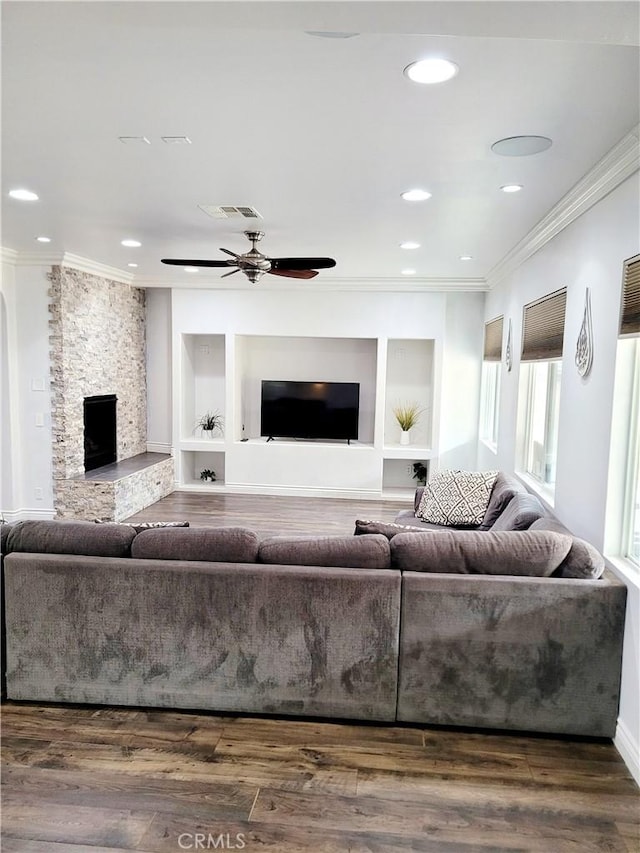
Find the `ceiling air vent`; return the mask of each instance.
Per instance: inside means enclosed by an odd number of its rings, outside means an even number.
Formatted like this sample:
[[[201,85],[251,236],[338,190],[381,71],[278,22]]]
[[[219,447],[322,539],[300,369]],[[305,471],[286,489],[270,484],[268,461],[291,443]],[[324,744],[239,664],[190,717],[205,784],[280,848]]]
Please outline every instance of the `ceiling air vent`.
[[[223,219],[230,218],[263,219],[256,209],[249,206],[235,206],[227,205],[223,206],[207,205],[199,205],[199,208],[211,217]]]

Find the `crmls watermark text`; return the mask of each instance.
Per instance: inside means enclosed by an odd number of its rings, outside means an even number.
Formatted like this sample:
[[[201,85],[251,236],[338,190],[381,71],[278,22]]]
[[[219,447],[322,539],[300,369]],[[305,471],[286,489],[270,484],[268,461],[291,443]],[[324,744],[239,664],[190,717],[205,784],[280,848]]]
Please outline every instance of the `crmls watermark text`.
[[[178,844],[181,850],[243,850],[246,846],[244,833],[239,833],[232,835],[229,833],[214,834],[210,833],[182,833],[178,838]]]

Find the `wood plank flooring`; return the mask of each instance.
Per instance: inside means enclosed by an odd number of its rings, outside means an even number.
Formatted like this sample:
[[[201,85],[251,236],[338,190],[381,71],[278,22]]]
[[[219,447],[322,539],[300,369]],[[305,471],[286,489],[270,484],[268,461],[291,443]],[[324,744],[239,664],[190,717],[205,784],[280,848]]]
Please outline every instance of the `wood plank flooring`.
[[[244,850],[248,853],[391,853],[411,851],[434,853],[640,853],[640,795],[612,742],[411,726],[388,726],[152,710],[6,702],[2,707],[2,853],[179,853],[183,850]],[[392,519],[400,504],[331,500],[175,493],[135,516],[146,520],[187,519],[194,525],[248,525],[261,533],[294,532],[352,533],[355,517]]]

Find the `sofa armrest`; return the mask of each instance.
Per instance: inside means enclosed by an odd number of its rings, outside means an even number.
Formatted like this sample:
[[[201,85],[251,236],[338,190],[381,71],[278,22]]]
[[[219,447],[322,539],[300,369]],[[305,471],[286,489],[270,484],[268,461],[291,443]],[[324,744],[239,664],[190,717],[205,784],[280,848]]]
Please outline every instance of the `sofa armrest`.
[[[606,737],[614,736],[618,709],[625,611],[626,587],[607,571],[600,580],[494,576],[467,576],[403,572],[399,679],[398,720],[406,722],[522,730]]]

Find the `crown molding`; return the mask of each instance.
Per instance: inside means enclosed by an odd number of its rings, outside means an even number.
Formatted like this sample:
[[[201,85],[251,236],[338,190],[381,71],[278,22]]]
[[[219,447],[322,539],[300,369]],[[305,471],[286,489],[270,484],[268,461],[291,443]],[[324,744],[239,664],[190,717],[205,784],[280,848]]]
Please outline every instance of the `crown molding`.
[[[15,265],[18,254],[15,250],[10,249],[0,246],[0,262]]]
[[[19,252],[10,249],[0,248],[0,258],[3,262],[10,263],[16,266],[39,266],[43,267],[60,266],[71,268],[103,278],[127,284],[132,285],[134,280],[134,275],[114,267],[94,261],[72,253],[32,252]]]
[[[302,284],[299,280],[280,277],[263,277],[258,284],[252,284],[246,280],[236,279],[232,282],[211,276],[189,275],[189,280],[181,281],[171,277],[135,276],[133,283],[136,287],[149,288],[164,288],[197,290],[246,291],[266,290],[272,291],[321,292],[441,292],[445,291],[482,292],[487,291],[487,284],[483,278],[422,278],[416,277],[408,278],[321,278]]]
[[[640,168],[640,125],[637,125],[598,162],[538,223],[487,275],[487,289],[491,290],[503,279],[514,271],[524,262],[565,228],[590,209]]]

